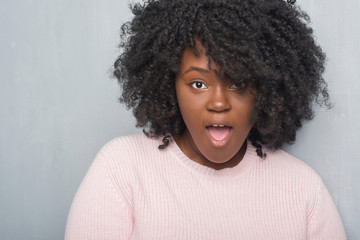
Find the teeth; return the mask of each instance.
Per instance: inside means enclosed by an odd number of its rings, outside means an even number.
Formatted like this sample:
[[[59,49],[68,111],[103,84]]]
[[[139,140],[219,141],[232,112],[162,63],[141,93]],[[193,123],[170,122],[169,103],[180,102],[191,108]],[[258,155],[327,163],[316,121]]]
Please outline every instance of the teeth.
[[[211,125],[214,127],[224,127],[226,125]]]

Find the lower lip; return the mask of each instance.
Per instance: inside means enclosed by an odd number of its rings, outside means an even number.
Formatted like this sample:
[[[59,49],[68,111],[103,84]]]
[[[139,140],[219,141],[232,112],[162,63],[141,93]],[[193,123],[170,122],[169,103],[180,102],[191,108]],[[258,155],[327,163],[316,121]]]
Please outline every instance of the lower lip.
[[[226,136],[226,137],[221,140],[218,140],[212,137],[212,135],[210,134],[208,129],[206,128],[207,135],[211,143],[216,147],[221,147],[225,146],[229,139],[233,129],[231,127],[229,132]]]

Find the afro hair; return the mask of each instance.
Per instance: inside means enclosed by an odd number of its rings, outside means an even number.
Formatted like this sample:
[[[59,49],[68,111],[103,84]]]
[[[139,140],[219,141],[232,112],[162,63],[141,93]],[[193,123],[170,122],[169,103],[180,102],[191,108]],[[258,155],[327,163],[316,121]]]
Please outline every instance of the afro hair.
[[[142,127],[149,137],[163,137],[163,143],[159,148],[165,148],[170,140],[165,136],[182,134],[185,127],[177,102],[175,87],[175,76],[179,69],[182,53],[185,48],[196,48],[195,40],[199,40],[206,50],[206,55],[222,69],[228,78],[242,88],[253,87],[256,91],[256,101],[252,115],[253,126],[248,138],[257,149],[258,155],[263,157],[262,145],[272,150],[277,149],[285,143],[294,143],[297,130],[301,127],[303,122],[313,118],[313,101],[329,106],[327,87],[323,78],[325,55],[315,41],[312,30],[309,26],[309,16],[291,1],[274,0],[150,0],[130,6],[135,18],[121,26],[121,46],[122,52],[114,64],[114,74],[122,89],[121,102],[132,109],[137,121],[137,127]]]

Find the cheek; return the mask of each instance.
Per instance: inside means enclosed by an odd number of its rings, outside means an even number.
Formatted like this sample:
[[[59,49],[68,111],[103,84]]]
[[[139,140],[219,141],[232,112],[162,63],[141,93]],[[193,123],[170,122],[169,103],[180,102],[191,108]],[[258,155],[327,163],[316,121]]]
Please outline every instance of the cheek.
[[[252,109],[251,107],[247,107],[245,108],[239,110],[239,111],[242,117],[241,118],[242,122],[245,123],[249,123],[247,124],[251,125],[251,121]]]
[[[204,104],[204,100],[203,96],[198,96],[200,95],[190,93],[189,89],[184,89],[184,87],[177,89],[177,99],[180,110],[182,115],[184,119],[194,117],[193,115],[198,115],[202,109]]]
[[[202,126],[202,120],[201,122],[202,117],[201,117],[206,110],[204,110],[204,99],[202,99],[196,96],[191,95],[187,95],[185,98],[184,95],[179,95],[178,99],[178,103],[181,114],[185,124],[188,130],[193,133],[199,131]]]
[[[243,122],[244,123],[248,123],[251,125],[252,125],[252,121],[253,109],[256,101],[254,96],[249,96],[245,98],[236,99],[234,102],[233,106],[235,107],[232,109],[236,112],[239,117],[239,120]]]
[[[192,104],[192,101],[189,99],[181,99],[178,103],[182,117],[185,123],[188,128],[191,128],[192,125],[196,125],[197,123],[197,121],[195,120],[199,119],[199,113],[200,109],[199,108],[196,104]]]

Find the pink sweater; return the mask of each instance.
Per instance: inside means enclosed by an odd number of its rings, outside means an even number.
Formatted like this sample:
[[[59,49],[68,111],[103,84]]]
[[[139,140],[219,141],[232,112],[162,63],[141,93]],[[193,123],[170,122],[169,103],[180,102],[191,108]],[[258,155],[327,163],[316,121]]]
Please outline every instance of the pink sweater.
[[[267,159],[261,159],[257,156],[254,147],[249,143],[244,159],[236,167],[219,170],[215,170],[199,164],[187,158],[173,140],[165,150],[158,150],[159,140],[148,138],[143,134],[116,138],[102,148],[81,184],[75,197],[68,218],[65,239],[172,239],[197,239],[209,239],[282,240],[308,239],[313,240],[342,240],[346,238],[343,226],[335,206],[327,190],[319,176],[306,164],[283,151],[267,152]]]

